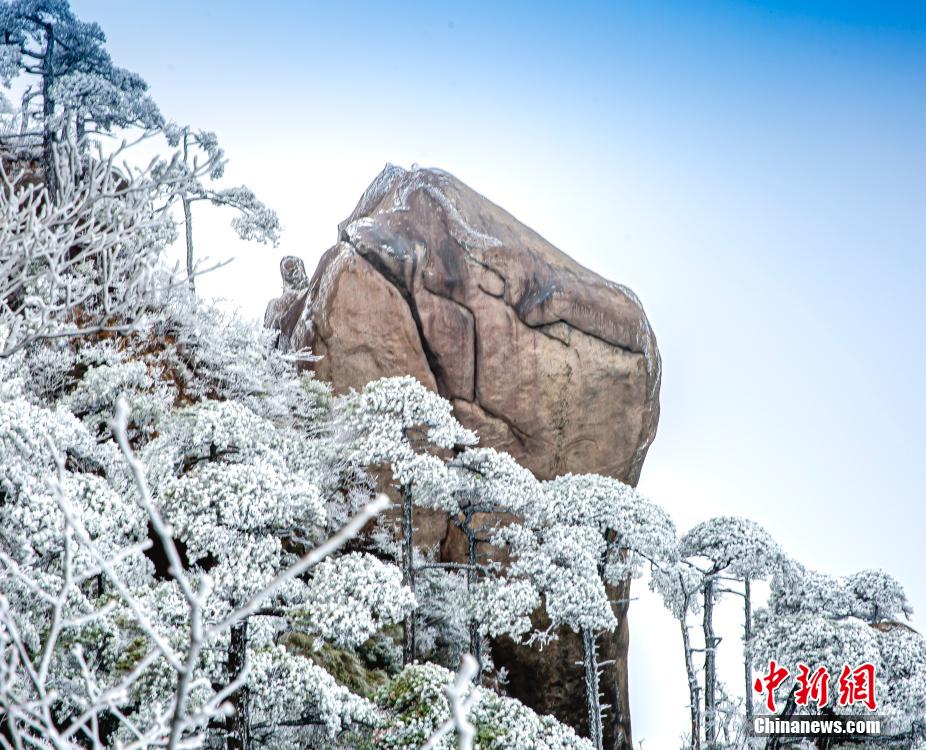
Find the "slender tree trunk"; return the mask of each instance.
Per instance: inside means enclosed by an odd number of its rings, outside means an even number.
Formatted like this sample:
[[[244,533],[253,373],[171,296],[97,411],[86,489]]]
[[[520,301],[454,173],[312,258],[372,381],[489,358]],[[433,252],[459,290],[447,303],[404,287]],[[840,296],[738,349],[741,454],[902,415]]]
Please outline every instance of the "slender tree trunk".
[[[583,644],[583,657],[586,697],[589,725],[589,735],[595,750],[603,750],[603,726],[600,696],[599,671],[596,637],[592,630],[584,627],[581,632]]]
[[[606,585],[606,590],[612,602],[612,607],[619,624],[615,630],[607,635],[598,652],[599,664],[602,668],[601,680],[602,684],[602,700],[607,700],[611,706],[602,705],[604,728],[603,743],[608,750],[633,750],[631,718],[629,707],[629,687],[626,668],[626,656],[629,652],[629,626],[628,619],[631,579],[630,575],[616,584]],[[602,663],[602,648],[607,659]]]
[[[752,697],[753,693],[751,640],[752,636],[751,607],[751,582],[747,576],[744,580],[744,668],[745,690],[745,704],[747,731],[751,731],[753,722],[753,702]]]
[[[467,515],[465,522],[465,530],[468,540],[468,555],[467,586],[470,591],[475,587],[477,575],[476,571],[477,555],[477,538],[475,533],[470,527],[471,516]],[[474,684],[479,685],[481,681],[483,665],[482,652],[482,638],[479,632],[479,623],[471,621],[469,627],[469,646],[471,655],[476,659],[478,667],[477,671],[473,678]]]
[[[691,725],[691,750],[701,750],[701,725],[699,687],[693,660],[689,630],[685,619],[680,619],[680,625],[683,641],[685,661],[689,690]],[[687,605],[684,611],[687,612]]]
[[[52,203],[57,203],[59,194],[59,184],[55,154],[55,136],[53,126],[53,122],[55,107],[52,91],[55,78],[54,64],[55,44],[54,30],[50,25],[46,25],[45,30],[46,47],[42,64],[42,96],[43,100],[42,149],[43,168],[45,172],[45,180]]]
[[[626,656],[629,645],[629,628],[627,620],[629,607],[631,579],[629,575],[617,583],[604,585],[618,624],[617,628],[607,636],[605,647],[607,659],[600,675],[605,678],[605,689],[610,705],[606,705],[598,711],[603,715],[608,708],[610,713],[603,729],[602,744],[607,743],[609,750],[632,750],[631,721],[629,709],[629,688],[626,669]],[[624,562],[627,558],[627,550],[621,549],[619,536],[615,530],[608,530],[605,535],[605,550],[598,561],[598,574],[604,581],[607,562],[614,553]],[[598,701],[600,706],[601,695],[600,689]],[[596,661],[599,656],[596,649]]]
[[[188,283],[191,291],[195,291],[194,274],[194,265],[193,244],[192,223],[191,202],[186,196],[182,196],[182,201],[184,217],[186,246],[186,264],[188,279]]]
[[[182,195],[181,200],[183,208],[186,246],[186,265],[188,280],[188,284],[191,292],[195,292],[193,243],[192,222],[191,201],[186,195]],[[189,158],[189,133],[188,128],[184,128],[182,139],[183,158],[184,164],[188,164]]]
[[[243,686],[231,696],[230,702],[234,710],[226,722],[227,734],[226,744],[227,750],[250,750],[251,743],[250,732],[249,699],[247,686]],[[231,628],[227,664],[227,669],[230,679],[234,679],[241,673],[245,664],[247,645],[247,619]]]
[[[76,185],[85,178],[90,165],[81,159],[81,155],[86,151],[87,135],[86,136],[87,121],[78,113],[75,117],[76,151],[74,158],[74,173],[72,177]]]
[[[705,648],[704,673],[704,699],[705,713],[704,717],[705,733],[705,743],[708,750],[714,750],[716,745],[716,650],[717,640],[715,636],[713,625],[713,581],[709,579],[704,583],[704,601],[703,628]]]
[[[403,506],[403,565],[404,569],[403,582],[414,594],[415,590],[415,574],[413,562],[413,509],[411,492],[404,489],[402,498]],[[404,623],[403,664],[407,665],[414,662],[416,650],[416,614],[414,610],[406,616]]]

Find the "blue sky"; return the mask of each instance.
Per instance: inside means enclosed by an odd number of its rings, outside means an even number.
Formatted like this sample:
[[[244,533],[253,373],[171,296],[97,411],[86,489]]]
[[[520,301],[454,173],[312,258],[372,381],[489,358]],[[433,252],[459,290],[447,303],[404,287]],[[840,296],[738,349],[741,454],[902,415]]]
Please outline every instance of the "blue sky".
[[[286,232],[278,251],[236,242],[222,213],[197,213],[197,241],[203,254],[237,261],[200,282],[204,293],[224,295],[255,317],[278,289],[277,260],[284,253],[300,254],[311,269],[364,189],[386,162],[437,166],[453,172],[601,275],[629,285],[639,294],[654,325],[664,362],[661,423],[640,487],[672,512],[682,529],[717,513],[736,513],[759,519],[793,555],[814,567],[842,573],[882,566],[903,580],[921,619],[926,607],[921,540],[926,518],[922,475],[926,403],[923,391],[926,249],[926,5],[876,2],[414,3],[211,2],[74,0],[76,12],[103,25],[115,60],[145,76],[167,117],[217,131],[231,159],[227,179],[249,184],[280,213]],[[659,605],[642,592],[632,612],[631,697],[636,736],[648,748],[674,748],[685,723],[685,693],[677,631]],[[730,624],[722,647],[733,689],[738,689],[736,624]]]

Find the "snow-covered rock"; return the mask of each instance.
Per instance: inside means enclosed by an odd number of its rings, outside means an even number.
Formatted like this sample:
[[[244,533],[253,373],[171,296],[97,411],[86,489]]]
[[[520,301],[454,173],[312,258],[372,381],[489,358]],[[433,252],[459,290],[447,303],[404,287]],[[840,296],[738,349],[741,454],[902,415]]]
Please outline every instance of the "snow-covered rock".
[[[655,337],[638,298],[631,291],[588,270],[499,207],[445,171],[387,166],[366,190],[352,214],[339,225],[338,242],[322,258],[306,289],[297,259],[284,259],[285,294],[269,304],[265,324],[280,331],[280,346],[286,349],[310,348],[321,359],[308,365],[338,393],[362,389],[369,381],[386,376],[409,375],[452,402],[457,420],[480,435],[480,444],[507,452],[541,479],[572,473],[597,473],[635,484],[657,427],[661,368]],[[539,653],[517,646],[495,655],[509,670],[513,693],[533,707],[571,721],[584,715],[578,637],[566,633]],[[465,556],[465,540],[443,514],[416,514],[416,543],[422,546],[440,545],[445,559],[458,560]],[[603,658],[616,659],[615,676],[604,681],[609,686],[626,685],[626,624],[618,611],[620,626],[602,647]],[[606,695],[615,723],[629,728],[626,695]]]

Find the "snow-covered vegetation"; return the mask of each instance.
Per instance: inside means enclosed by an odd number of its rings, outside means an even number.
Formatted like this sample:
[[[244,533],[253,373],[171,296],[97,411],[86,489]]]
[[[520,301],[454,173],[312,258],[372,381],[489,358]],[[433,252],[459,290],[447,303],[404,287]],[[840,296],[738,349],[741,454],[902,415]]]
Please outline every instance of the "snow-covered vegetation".
[[[280,229],[275,216],[245,188],[213,189],[225,159],[212,133],[166,124],[139,77],[112,64],[99,26],[78,21],[64,0],[0,1],[0,80],[22,87],[22,107],[6,112],[0,143],[0,745],[6,748],[309,748],[604,748],[597,640],[618,625],[612,591],[644,575],[678,623],[690,695],[690,748],[741,748],[765,744],[744,731],[754,711],[753,679],[775,661],[794,670],[780,684],[783,714],[809,710],[796,701],[797,663],[827,667],[834,679],[846,665],[873,665],[880,709],[892,738],[922,748],[926,710],[926,640],[898,620],[911,614],[900,583],[880,570],[840,578],[806,570],[752,520],[712,518],[680,536],[667,512],[615,478],[570,474],[542,483],[508,455],[485,447],[456,420],[451,404],[409,377],[386,378],[340,398],[298,366],[312,353],[277,351],[271,334],[222,311],[194,294],[190,204],[201,199],[233,208],[241,237],[274,242]],[[503,694],[505,674],[492,663],[486,639],[511,638],[540,649],[565,628],[582,635],[589,738]],[[737,707],[717,676],[714,610],[732,596],[742,597],[744,696]],[[413,544],[416,512],[445,512],[467,541],[466,560],[450,563]],[[123,150],[95,146],[102,133],[133,127],[164,140],[164,155],[140,170],[122,163]],[[164,251],[185,221],[189,265],[184,278],[164,267]],[[770,581],[768,601],[755,602],[752,583]],[[394,513],[376,489],[384,483],[397,501]],[[702,634],[695,637],[689,620],[700,613]],[[508,519],[485,528],[485,516]],[[540,609],[550,627],[536,628]]]

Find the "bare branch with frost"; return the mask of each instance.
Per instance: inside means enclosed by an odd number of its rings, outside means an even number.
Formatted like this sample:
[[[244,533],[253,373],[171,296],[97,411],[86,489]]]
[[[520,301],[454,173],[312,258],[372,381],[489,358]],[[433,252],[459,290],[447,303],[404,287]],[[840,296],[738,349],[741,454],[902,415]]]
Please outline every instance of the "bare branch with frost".
[[[126,332],[136,327],[172,287],[184,282],[164,266],[161,252],[176,237],[176,227],[164,203],[173,176],[163,170],[163,162],[151,161],[146,167],[136,168],[128,164],[129,151],[144,138],[123,144],[107,154],[100,145],[92,155],[81,155],[75,142],[58,144],[55,155],[58,173],[66,175],[53,196],[40,173],[9,156],[0,157],[0,358],[9,356],[36,341],[106,332]],[[210,164],[196,167],[207,172]]]
[[[446,688],[452,716],[432,734],[427,743],[423,746],[422,750],[434,750],[441,739],[454,730],[458,734],[460,750],[472,750],[476,729],[467,717],[471,707],[478,695],[472,684],[473,677],[477,674],[479,667],[475,658],[466,653],[462,658],[461,666],[453,683]]]

